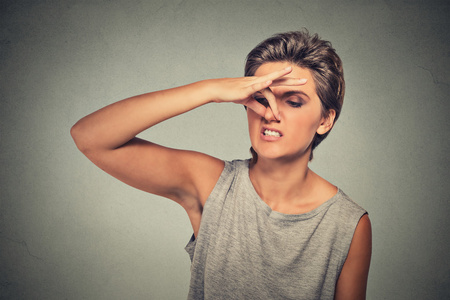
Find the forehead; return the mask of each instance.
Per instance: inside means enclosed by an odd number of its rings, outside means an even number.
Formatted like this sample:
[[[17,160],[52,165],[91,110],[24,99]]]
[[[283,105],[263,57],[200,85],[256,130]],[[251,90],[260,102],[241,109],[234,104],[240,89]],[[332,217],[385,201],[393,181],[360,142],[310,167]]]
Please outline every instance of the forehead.
[[[281,70],[286,67],[291,66],[292,68],[292,72],[282,77],[283,78],[288,78],[307,79],[306,84],[299,86],[283,86],[271,87],[272,90],[300,90],[305,92],[310,96],[317,96],[315,83],[311,72],[308,68],[304,68],[288,62],[269,62],[261,65],[256,71],[254,75],[257,76],[263,76],[273,72]]]
[[[262,64],[257,70],[256,70],[254,75],[257,76],[262,76],[268,74],[272,72],[278,71],[291,65],[293,69],[292,72],[284,76],[285,77],[302,78],[312,79],[312,75],[310,70],[306,68],[300,67],[294,64],[292,64],[288,62],[270,62]]]

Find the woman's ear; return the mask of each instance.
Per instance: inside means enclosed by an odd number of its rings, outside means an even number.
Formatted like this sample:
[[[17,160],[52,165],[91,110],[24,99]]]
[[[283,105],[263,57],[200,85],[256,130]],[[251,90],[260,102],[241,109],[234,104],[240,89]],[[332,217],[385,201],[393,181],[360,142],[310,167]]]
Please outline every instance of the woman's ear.
[[[327,116],[322,118],[320,125],[317,130],[316,133],[322,135],[328,132],[333,127],[336,114],[335,110],[334,109],[330,109],[328,112]]]

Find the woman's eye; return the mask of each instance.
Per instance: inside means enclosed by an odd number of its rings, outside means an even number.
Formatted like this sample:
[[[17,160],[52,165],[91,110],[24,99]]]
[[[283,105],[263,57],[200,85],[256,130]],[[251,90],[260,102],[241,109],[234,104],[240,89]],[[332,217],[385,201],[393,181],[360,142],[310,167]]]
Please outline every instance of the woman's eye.
[[[266,98],[260,97],[254,97],[255,100],[266,107],[270,105],[269,104]]]
[[[301,107],[302,105],[302,103],[301,102],[291,101],[287,101],[288,104],[292,107]]]

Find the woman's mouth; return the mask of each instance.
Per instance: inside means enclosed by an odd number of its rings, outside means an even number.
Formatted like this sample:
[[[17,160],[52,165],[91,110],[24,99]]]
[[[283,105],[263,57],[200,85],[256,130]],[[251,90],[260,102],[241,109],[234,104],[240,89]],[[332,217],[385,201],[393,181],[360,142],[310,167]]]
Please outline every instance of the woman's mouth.
[[[267,129],[266,128],[263,132],[263,135],[268,136],[277,137],[281,137],[281,136],[280,132]]]
[[[272,128],[272,129],[267,128],[263,128],[261,132],[261,137],[264,141],[273,142],[279,140],[283,135],[281,132]]]

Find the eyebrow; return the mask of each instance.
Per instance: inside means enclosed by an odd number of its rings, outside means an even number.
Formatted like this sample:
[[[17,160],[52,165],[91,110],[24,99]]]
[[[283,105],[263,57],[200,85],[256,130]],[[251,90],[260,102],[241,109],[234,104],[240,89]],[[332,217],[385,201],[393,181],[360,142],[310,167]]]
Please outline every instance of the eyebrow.
[[[307,100],[311,100],[310,99],[309,95],[302,91],[296,90],[291,90],[282,93],[282,98],[285,98],[293,95],[297,95],[299,94],[304,96],[307,97]],[[265,97],[263,93],[259,91],[256,92],[252,95],[255,96],[260,96]]]
[[[308,98],[308,100],[310,99],[309,95],[302,91],[296,90],[290,90],[292,91],[287,91],[282,94],[282,97],[288,97],[293,95],[297,95],[298,94],[303,95]]]

